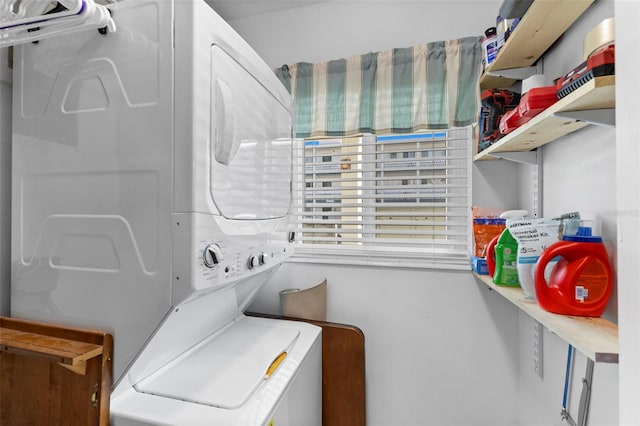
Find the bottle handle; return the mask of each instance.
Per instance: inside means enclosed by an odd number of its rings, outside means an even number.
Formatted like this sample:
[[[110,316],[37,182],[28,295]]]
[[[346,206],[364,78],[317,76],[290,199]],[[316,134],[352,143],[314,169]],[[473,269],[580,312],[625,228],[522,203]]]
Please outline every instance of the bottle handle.
[[[489,276],[493,277],[495,270],[496,265],[495,256],[495,247],[498,241],[500,234],[494,237],[489,243],[486,247],[485,254],[487,263],[487,267]]]
[[[536,295],[541,292],[540,288],[541,286],[543,291],[548,288],[548,284],[545,278],[545,270],[548,263],[557,257],[562,255],[559,252],[565,248],[566,243],[562,241],[559,241],[554,243],[544,250],[537,261],[535,276]]]

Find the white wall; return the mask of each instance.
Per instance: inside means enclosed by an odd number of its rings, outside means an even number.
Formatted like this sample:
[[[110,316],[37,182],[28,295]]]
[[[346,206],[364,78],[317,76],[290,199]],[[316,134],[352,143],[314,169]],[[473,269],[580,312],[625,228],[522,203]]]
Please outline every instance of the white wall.
[[[543,217],[553,217],[572,211],[579,211],[583,219],[600,219],[603,225],[603,236],[615,271],[617,258],[616,171],[616,132],[614,127],[591,126],[542,148],[543,162]],[[558,413],[561,404],[568,344],[545,331],[544,338],[544,375],[542,379],[535,375],[532,362],[533,346],[532,336],[533,322],[528,316],[520,314],[520,353],[521,361],[520,376],[519,423],[523,425],[532,424],[566,424],[560,420]],[[604,19],[614,15],[614,2],[607,0],[601,0],[594,3],[545,56],[543,62],[543,70],[549,82],[567,72],[583,61],[583,41],[586,33]],[[618,364],[595,364],[593,391],[590,410],[589,425],[618,425]],[[577,421],[578,411],[577,405],[582,388],[581,380],[585,373],[586,357],[577,352],[573,381],[571,414]],[[604,317],[614,322],[618,321],[618,299],[615,287]],[[538,402],[532,406],[531,400]]]
[[[281,12],[254,16],[229,22],[272,68],[297,62],[321,62],[369,52],[409,46],[432,41],[452,39],[483,34],[485,29],[495,24],[495,16],[503,0],[357,0],[335,0],[308,6],[285,10]]]
[[[371,426],[410,425],[462,425],[511,426],[515,425],[518,365],[517,312],[513,305],[505,303],[484,285],[476,283],[467,272],[447,271],[403,270],[341,266],[333,267],[317,264],[287,263],[249,309],[258,312],[280,314],[278,291],[287,288],[307,288],[327,278],[328,321],[357,325],[365,334],[366,364],[367,423]]]
[[[0,51],[0,315],[8,316],[10,312],[10,246],[11,230],[10,226],[11,214],[11,92],[12,74],[8,67],[8,49],[3,47]]]
[[[528,316],[518,312],[498,296],[478,285],[469,274],[390,269],[372,269],[312,264],[291,263],[284,266],[261,293],[251,309],[278,314],[277,292],[282,288],[311,286],[327,276],[329,284],[329,320],[361,326],[367,339],[367,413],[369,425],[473,425],[482,424],[559,425],[567,344],[544,330],[544,378],[539,378],[533,371],[533,322]],[[301,61],[319,62],[362,53],[482,33],[495,17],[502,1],[344,2],[337,1],[229,22],[274,67]],[[601,218],[612,259],[616,261],[615,244],[615,129],[591,128],[544,147],[543,213],[546,217],[577,209],[586,218]],[[505,208],[530,207],[531,169],[500,161],[474,164],[474,203]],[[613,1],[598,0],[544,59],[544,70],[552,80],[582,62],[582,42],[585,32],[613,13]],[[596,364],[590,419],[591,425],[614,425],[618,423],[618,365]],[[586,358],[577,354],[571,412],[575,419]],[[614,294],[606,314],[615,321],[617,314],[617,299]],[[451,348],[467,352],[449,351],[442,348]],[[396,348],[411,348],[407,353]],[[389,368],[398,369],[394,375]]]

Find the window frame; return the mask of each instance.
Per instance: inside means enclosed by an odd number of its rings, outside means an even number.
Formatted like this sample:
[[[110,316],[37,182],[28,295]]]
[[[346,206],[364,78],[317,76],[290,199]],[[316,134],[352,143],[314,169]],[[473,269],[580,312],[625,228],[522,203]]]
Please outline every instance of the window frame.
[[[439,248],[433,243],[425,247],[415,244],[400,244],[396,246],[363,241],[362,245],[305,243],[300,237],[305,216],[321,216],[323,220],[327,220],[329,215],[316,215],[316,211],[304,212],[306,194],[309,190],[307,175],[306,168],[314,164],[304,153],[307,148],[305,144],[312,142],[319,144],[322,140],[330,147],[330,141],[341,141],[349,138],[319,139],[295,139],[294,144],[294,162],[292,188],[293,205],[292,210],[293,222],[296,233],[295,251],[290,261],[294,262],[415,268],[468,270],[470,266],[469,259],[471,248],[472,151],[474,130],[472,126],[448,129],[399,135],[357,135],[361,142],[367,138],[392,140],[404,137],[419,139],[419,135],[451,132],[464,133],[464,147],[456,147],[457,152],[463,151],[464,155],[455,158],[464,163],[464,173],[452,177],[462,180],[465,193],[460,196],[461,203],[455,205],[460,213],[464,208],[464,213],[455,214],[459,221],[454,223],[464,230],[457,235],[460,239],[446,239],[459,248],[453,249],[445,247]],[[405,152],[399,151],[389,156],[389,161],[393,161],[392,157],[401,164],[410,160],[420,163],[423,156],[414,151]],[[327,156],[317,155],[323,160],[320,164],[339,169],[346,166],[339,160],[345,155],[341,150],[340,156],[335,152],[330,161],[324,161]],[[362,211],[362,228],[380,226],[383,222],[375,220],[366,220],[363,218],[380,216],[380,212],[375,216],[371,216],[371,212]],[[420,194],[420,187],[429,179],[421,178],[418,171],[415,182],[409,191],[415,191],[416,196]],[[371,180],[360,179],[366,183],[361,188],[361,193],[381,191],[380,186],[371,185]],[[371,173],[364,164],[373,164],[360,160],[362,167],[359,171],[361,175]],[[313,190],[316,194],[328,187],[321,181],[320,187]],[[360,142],[367,148],[379,145],[374,144]],[[445,189],[444,198],[453,198]],[[452,225],[447,218],[443,225],[447,227]],[[453,148],[446,146],[446,152],[453,152]],[[311,179],[312,185],[317,184],[317,180]],[[359,150],[360,155],[370,154]],[[445,155],[445,161],[453,156]],[[344,146],[336,143],[335,148]],[[434,159],[425,161],[437,161],[437,155]],[[340,218],[347,216],[337,214]],[[395,191],[403,191],[396,187]]]

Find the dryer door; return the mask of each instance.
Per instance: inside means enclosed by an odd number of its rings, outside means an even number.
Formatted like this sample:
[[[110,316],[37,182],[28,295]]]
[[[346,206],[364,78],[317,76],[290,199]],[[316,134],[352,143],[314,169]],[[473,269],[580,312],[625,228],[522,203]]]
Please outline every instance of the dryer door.
[[[288,213],[291,200],[291,113],[277,98],[232,57],[219,46],[213,45],[211,49],[211,74],[210,185],[211,198],[222,215],[230,219],[267,219],[283,217]]]

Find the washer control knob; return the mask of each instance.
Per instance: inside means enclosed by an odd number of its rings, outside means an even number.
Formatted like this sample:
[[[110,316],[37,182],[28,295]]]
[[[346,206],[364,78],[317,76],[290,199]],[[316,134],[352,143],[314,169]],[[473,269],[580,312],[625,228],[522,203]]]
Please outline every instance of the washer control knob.
[[[210,244],[205,247],[203,254],[203,262],[205,266],[209,268],[213,268],[223,260],[222,250],[219,245],[215,244]]]
[[[267,263],[268,261],[268,254],[264,252],[263,252],[258,256],[259,264],[262,265],[263,265]]]
[[[248,259],[247,264],[248,269],[252,269],[258,266],[259,266],[259,261],[258,257],[254,256],[255,255],[250,255]]]

